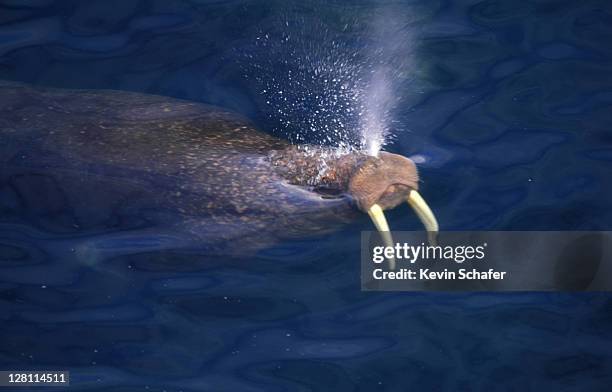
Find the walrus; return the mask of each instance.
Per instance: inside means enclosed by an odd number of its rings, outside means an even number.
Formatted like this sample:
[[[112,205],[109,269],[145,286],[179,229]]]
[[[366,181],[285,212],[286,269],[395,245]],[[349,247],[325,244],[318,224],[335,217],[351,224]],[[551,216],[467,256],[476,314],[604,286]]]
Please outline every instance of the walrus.
[[[373,157],[361,151],[339,152],[333,148],[311,145],[295,145],[259,130],[246,118],[221,108],[178,99],[132,92],[104,90],[67,90],[37,87],[2,81],[0,90],[0,221],[24,219],[44,230],[65,233],[80,231],[124,232],[129,229],[139,233],[164,225],[170,233],[199,241],[210,248],[264,246],[279,239],[300,237],[325,232],[352,220],[361,212],[367,213],[386,240],[390,242],[389,227],[383,211],[407,201],[430,234],[438,232],[438,224],[433,213],[418,193],[419,179],[415,165],[409,158],[385,152]]]

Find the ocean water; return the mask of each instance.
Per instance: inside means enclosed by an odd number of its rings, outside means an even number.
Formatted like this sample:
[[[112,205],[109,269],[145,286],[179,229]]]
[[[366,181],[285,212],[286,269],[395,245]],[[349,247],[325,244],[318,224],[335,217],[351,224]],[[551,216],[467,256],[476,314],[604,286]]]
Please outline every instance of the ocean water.
[[[250,117],[264,129],[287,139],[315,143],[359,142],[362,134],[355,116],[340,111],[383,93],[383,103],[374,117],[387,137],[385,150],[411,156],[419,163],[422,193],[436,213],[442,230],[612,230],[612,8],[608,1],[184,1],[120,0],[90,1],[0,1],[0,79],[64,88],[115,89],[159,94],[223,106]],[[92,236],[83,232],[57,233],[31,224],[24,200],[11,199],[3,183],[0,198],[0,369],[70,369],[73,391],[543,391],[608,391],[612,382],[612,299],[608,293],[482,293],[476,294],[360,292],[359,279],[359,232],[371,228],[367,216],[333,235],[282,243],[248,258],[226,258],[164,244],[169,239],[154,233],[142,238]],[[387,214],[392,229],[417,229],[421,226],[406,206]],[[311,78],[313,68],[339,79]],[[342,86],[358,89],[358,96],[340,93]],[[305,104],[297,109],[289,105],[300,100]]]

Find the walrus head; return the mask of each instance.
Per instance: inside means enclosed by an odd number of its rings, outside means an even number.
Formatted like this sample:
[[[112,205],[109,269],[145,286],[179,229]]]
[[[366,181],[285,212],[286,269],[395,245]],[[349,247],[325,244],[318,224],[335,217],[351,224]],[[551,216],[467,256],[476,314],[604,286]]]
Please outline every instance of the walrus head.
[[[384,209],[392,209],[408,198],[412,190],[418,190],[418,184],[419,178],[415,164],[409,159],[396,154],[381,152],[378,157],[369,157],[356,167],[350,178],[348,185],[348,192],[353,198],[360,209],[366,212],[370,210],[372,206],[377,205]]]
[[[430,243],[435,243],[438,230],[438,224],[434,214],[418,192],[419,177],[416,166],[413,161],[400,155],[384,152],[375,157],[361,152],[353,152],[339,155],[333,151],[317,147],[311,147],[306,150],[295,146],[272,155],[272,162],[291,183],[310,186],[319,191],[341,193],[349,196],[360,210],[368,214],[388,245],[392,243],[389,227],[383,211],[394,207],[406,201],[413,209],[427,230]]]
[[[385,152],[380,152],[378,157],[369,157],[357,166],[350,178],[348,185],[348,192],[354,200],[359,209],[368,213],[376,227],[381,233],[390,232],[383,210],[395,207],[405,201],[412,207],[427,231],[430,242],[435,243],[436,236],[439,229],[437,221],[434,214],[418,192],[419,177],[416,166],[412,160],[402,156]],[[385,242],[392,242],[389,237]]]

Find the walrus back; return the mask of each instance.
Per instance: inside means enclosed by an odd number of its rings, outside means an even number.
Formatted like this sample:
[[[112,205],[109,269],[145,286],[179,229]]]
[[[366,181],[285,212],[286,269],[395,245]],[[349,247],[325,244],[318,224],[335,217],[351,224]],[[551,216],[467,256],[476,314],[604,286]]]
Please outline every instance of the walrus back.
[[[71,159],[79,161],[83,160],[106,161],[115,165],[123,163],[132,167],[160,163],[159,169],[170,166],[182,158],[201,155],[203,150],[243,153],[262,154],[271,149],[285,148],[286,142],[256,130],[254,126],[244,117],[213,106],[160,96],[121,91],[64,90],[45,88],[37,88],[11,83],[0,84],[0,136],[3,140],[0,156],[5,162],[18,152],[20,146],[37,144],[53,151],[61,151]],[[153,159],[144,162],[133,157]],[[163,166],[164,160],[170,161]]]

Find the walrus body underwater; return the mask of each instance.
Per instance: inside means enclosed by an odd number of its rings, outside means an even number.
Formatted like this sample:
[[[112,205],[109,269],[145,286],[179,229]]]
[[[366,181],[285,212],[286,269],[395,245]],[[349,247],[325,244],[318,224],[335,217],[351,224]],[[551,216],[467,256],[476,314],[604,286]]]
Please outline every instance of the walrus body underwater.
[[[414,164],[406,158],[386,152],[375,158],[359,152],[340,154],[331,149],[312,146],[296,146],[255,129],[251,123],[238,115],[212,106],[164,97],[129,92],[46,89],[11,83],[0,83],[0,219],[8,221],[26,218],[41,230],[63,233],[101,231],[111,234],[118,231],[139,233],[137,238],[162,226],[172,235],[213,248],[257,248],[287,238],[323,233],[355,218],[360,211],[369,213],[380,231],[389,231],[382,211],[408,200],[430,232],[438,231],[435,218],[417,192],[418,176]]]

